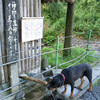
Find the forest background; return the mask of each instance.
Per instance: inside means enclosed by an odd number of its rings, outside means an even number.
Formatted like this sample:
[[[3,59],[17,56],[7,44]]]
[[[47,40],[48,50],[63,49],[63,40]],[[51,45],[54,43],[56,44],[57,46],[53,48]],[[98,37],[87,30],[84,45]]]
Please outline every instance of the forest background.
[[[92,31],[92,37],[95,38],[99,39],[100,37],[100,0],[76,0],[75,2],[74,17],[73,30],[73,34],[86,33],[88,33],[91,29]],[[66,17],[67,7],[67,3],[63,2],[63,3],[59,1],[58,3],[52,2],[54,3],[51,3],[43,4],[42,9],[42,16],[44,16],[44,41],[45,43],[53,39],[58,36],[64,36],[65,31]],[[84,35],[84,38],[87,38],[88,36],[89,35]],[[54,41],[53,41],[48,45],[52,45]]]
[[[63,68],[62,69],[67,67],[74,63],[78,64],[82,63],[86,63],[91,64],[98,60],[96,59],[98,58],[91,57],[91,55],[96,56],[94,53],[94,51],[89,54],[88,56],[81,60],[77,63],[76,62],[80,59],[83,58],[81,57],[78,59],[77,59],[76,58],[81,55],[85,53],[83,52],[86,52],[86,45],[84,46],[83,47],[84,43],[82,43],[86,40],[85,44],[87,44],[88,39],[89,35],[89,31],[92,30],[92,36],[91,40],[95,41],[95,39],[98,40],[100,40],[100,0],[75,0],[74,16],[73,31],[73,35],[83,34],[85,35],[79,35],[78,40],[74,37],[73,40],[75,39],[74,44],[77,45],[78,42],[79,47],[71,49],[71,55],[66,57],[63,57],[63,50],[61,51],[59,51],[58,58],[58,62],[59,68]],[[59,37],[59,49],[63,49],[64,47],[64,37],[62,41],[61,38],[65,36],[66,19],[67,7],[68,3],[62,2],[59,1],[58,3],[52,2],[54,3],[50,3],[44,4],[42,6],[42,16],[44,16],[44,30],[43,34],[44,34],[43,38],[43,42],[45,45],[46,46],[42,48],[42,53],[48,52],[56,50],[57,40],[58,35]],[[53,66],[51,67],[55,66],[57,58],[56,57],[56,52],[48,54],[42,56],[42,60],[43,58],[47,60],[49,65]],[[74,60],[72,59],[76,59],[73,61],[63,65],[60,65],[61,64],[66,62],[67,61]],[[77,40],[77,43],[75,42]],[[82,48],[81,46],[82,44]],[[84,34],[85,33],[87,34]]]

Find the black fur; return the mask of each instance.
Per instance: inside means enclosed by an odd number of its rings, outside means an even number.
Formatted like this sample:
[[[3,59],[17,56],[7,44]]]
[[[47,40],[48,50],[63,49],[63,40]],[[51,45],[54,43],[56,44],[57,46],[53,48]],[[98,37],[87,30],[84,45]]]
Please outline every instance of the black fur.
[[[85,63],[82,64],[74,66],[76,67],[72,67],[64,69],[63,69],[61,73],[65,76],[65,82],[63,76],[60,74],[59,74],[52,79],[48,84],[48,89],[57,88],[62,86],[62,85],[66,85],[67,84],[71,85],[71,93],[73,91],[74,87],[74,82],[78,79],[84,77],[82,76],[86,76],[91,84],[92,78],[92,70],[91,66]],[[63,83],[64,81],[64,84]]]

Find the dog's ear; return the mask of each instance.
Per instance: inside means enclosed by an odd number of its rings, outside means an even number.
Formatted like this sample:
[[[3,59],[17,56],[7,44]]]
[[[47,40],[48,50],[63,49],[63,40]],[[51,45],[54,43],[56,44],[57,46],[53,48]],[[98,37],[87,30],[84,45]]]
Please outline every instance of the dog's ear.
[[[54,78],[50,79],[52,78],[49,78],[49,83],[48,81],[47,86],[52,83],[53,79]]]

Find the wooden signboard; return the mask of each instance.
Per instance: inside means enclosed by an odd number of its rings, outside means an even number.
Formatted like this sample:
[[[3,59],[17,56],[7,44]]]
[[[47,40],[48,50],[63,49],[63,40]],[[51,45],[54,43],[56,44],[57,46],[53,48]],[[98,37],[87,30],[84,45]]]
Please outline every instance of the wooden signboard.
[[[43,37],[43,17],[25,17],[27,18],[23,17],[22,20],[22,42],[32,41],[35,40],[42,39]]]
[[[6,51],[8,56],[7,57],[7,62],[14,61],[18,59],[18,53],[15,52],[18,52],[18,43],[19,39],[18,24],[18,18],[17,14],[18,16],[17,7],[17,3],[16,5],[17,0],[4,0],[4,6],[5,10],[4,8],[5,21],[5,25],[4,23],[5,27],[5,34],[6,42],[5,40],[6,44]]]

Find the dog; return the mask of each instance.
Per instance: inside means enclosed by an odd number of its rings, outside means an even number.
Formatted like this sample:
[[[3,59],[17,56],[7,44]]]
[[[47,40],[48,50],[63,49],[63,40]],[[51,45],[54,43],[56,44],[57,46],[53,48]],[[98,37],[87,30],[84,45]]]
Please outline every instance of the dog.
[[[48,87],[47,85],[48,90],[51,90],[55,88],[61,87],[63,84],[65,86],[65,90],[61,93],[64,94],[65,94],[67,90],[67,84],[71,85],[71,91],[70,98],[73,98],[74,96],[74,84],[77,79],[81,78],[81,84],[77,87],[80,88],[81,88],[83,84],[83,77],[86,76],[89,81],[89,86],[90,84],[89,89],[89,91],[92,91],[92,70],[91,66],[85,63],[81,63],[83,64],[75,65],[77,66],[67,68],[62,70],[60,75],[59,73],[57,76],[53,77],[53,79],[49,82],[48,83]]]

